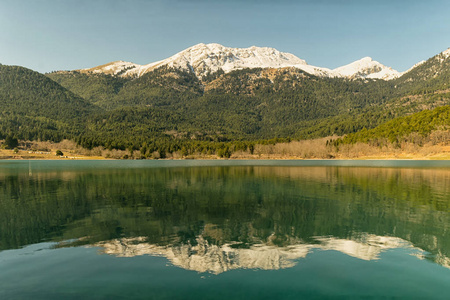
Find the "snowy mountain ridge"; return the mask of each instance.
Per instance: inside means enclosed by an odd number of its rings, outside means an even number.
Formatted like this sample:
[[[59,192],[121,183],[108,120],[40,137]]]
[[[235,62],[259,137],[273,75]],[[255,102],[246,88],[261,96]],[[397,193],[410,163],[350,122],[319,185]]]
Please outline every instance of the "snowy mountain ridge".
[[[211,244],[201,235],[196,238],[196,244],[175,244],[164,246],[148,243],[145,237],[125,238],[100,242],[92,246],[101,248],[100,253],[122,257],[133,257],[145,255],[166,257],[174,266],[203,273],[218,274],[232,270],[243,269],[278,270],[293,267],[298,264],[299,259],[307,257],[315,249],[338,251],[352,257],[367,261],[379,259],[380,254],[387,250],[406,247],[416,250],[417,256],[423,255],[424,251],[420,248],[416,248],[409,242],[400,238],[368,235],[364,241],[329,237],[317,237],[314,245],[293,240],[288,246],[278,247],[266,242],[255,244],[247,248],[233,248],[233,242],[220,245]]]
[[[330,69],[308,65],[306,61],[292,54],[279,51],[273,48],[265,47],[233,48],[214,43],[208,44],[201,43],[186,49],[166,59],[144,65],[140,65],[129,62],[119,61],[113,62],[92,68],[78,70],[82,72],[93,73],[101,73],[125,77],[139,77],[146,73],[163,66],[172,67],[194,72],[197,77],[201,78],[206,75],[221,70],[227,73],[236,70],[247,68],[281,68],[292,67],[300,69],[310,74],[322,77],[335,77],[355,79],[360,78],[380,79],[389,80],[397,78],[404,74],[399,72],[376,61],[369,57],[365,57],[349,64],[332,70]],[[450,56],[450,49],[441,53],[446,57]]]

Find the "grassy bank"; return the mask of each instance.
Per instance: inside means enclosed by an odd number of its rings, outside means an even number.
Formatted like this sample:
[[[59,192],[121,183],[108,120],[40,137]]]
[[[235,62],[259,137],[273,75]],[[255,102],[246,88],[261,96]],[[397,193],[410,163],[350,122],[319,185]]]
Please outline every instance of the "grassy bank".
[[[231,152],[230,159],[426,159],[437,159],[450,160],[450,144],[445,142],[437,143],[428,143],[420,145],[411,142],[395,143],[385,143],[381,146],[362,143],[334,145],[333,138],[322,138],[313,140],[294,141],[287,143],[265,144],[256,144],[252,150],[239,150]],[[84,148],[71,141],[65,140],[59,143],[21,141],[18,147],[12,150],[8,149],[0,149],[0,159],[41,159],[50,160],[99,159],[143,159],[140,151],[118,150],[114,149],[110,150],[100,147],[89,150]],[[224,159],[216,154],[195,153],[184,155],[179,151],[167,154],[166,159]],[[155,157],[146,157],[146,159],[158,159]]]

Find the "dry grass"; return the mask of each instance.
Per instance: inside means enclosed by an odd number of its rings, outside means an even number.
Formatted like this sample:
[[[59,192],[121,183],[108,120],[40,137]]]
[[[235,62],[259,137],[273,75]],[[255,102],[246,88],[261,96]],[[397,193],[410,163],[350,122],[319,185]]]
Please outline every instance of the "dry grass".
[[[394,144],[383,142],[382,146],[360,143],[334,146],[326,142],[337,137],[322,138],[313,140],[293,141],[289,143],[280,143],[272,145],[255,145],[253,155],[248,150],[232,152],[231,159],[450,159],[450,130],[440,130],[434,132],[426,138],[413,134],[407,137],[399,144]],[[91,150],[85,149],[68,140],[58,143],[44,142],[21,142],[17,151],[0,149],[0,159],[128,159],[141,159],[141,154],[138,150],[131,153],[127,150],[108,150],[102,147],[97,147]],[[217,155],[210,153],[195,153],[186,157],[179,152],[168,153],[165,159],[220,159]],[[153,152],[148,159],[160,159],[159,152]],[[56,150],[60,150],[65,154],[62,156],[56,156]]]
[[[426,139],[419,139],[415,136],[415,142],[404,142],[399,145],[389,143],[385,143],[384,146],[379,146],[361,143],[342,145],[336,147],[327,144],[327,141],[337,137],[330,137],[312,140],[296,141],[288,143],[281,143],[273,145],[256,145],[253,156],[246,152],[236,152],[230,157],[236,159],[334,159],[432,159],[450,159],[450,140],[442,137],[448,137],[448,131],[435,134]]]
[[[75,159],[104,159],[105,157],[100,153],[93,150],[87,150],[77,145],[73,142],[68,140],[64,140],[59,143],[46,142],[26,141],[20,142],[19,146],[16,151],[4,149],[0,149],[0,159],[37,159],[52,160]],[[57,156],[56,153],[57,149],[63,152],[63,156]]]

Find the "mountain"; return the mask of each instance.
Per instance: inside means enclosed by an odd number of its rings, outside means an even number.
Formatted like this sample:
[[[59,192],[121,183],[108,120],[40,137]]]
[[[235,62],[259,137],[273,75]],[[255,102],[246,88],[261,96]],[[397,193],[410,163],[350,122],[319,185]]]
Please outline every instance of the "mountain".
[[[227,73],[237,70],[248,68],[279,68],[294,67],[313,75],[323,77],[366,78],[390,80],[399,77],[400,73],[375,61],[367,57],[345,66],[332,70],[325,68],[308,65],[305,60],[299,58],[292,54],[279,51],[273,48],[253,46],[249,48],[232,48],[217,44],[205,44],[201,43],[184,50],[166,59],[145,65],[140,65],[129,62],[118,61],[87,69],[77,70],[83,73],[92,73],[96,74],[100,73],[123,77],[139,77],[158,68],[163,66],[172,68],[176,68],[192,72],[200,79],[207,75],[220,71]]]
[[[90,148],[100,145],[112,149],[139,149],[145,145],[149,153],[160,150],[172,153],[186,146],[190,154],[196,151],[216,151],[222,141],[252,143],[258,140],[281,139],[301,139],[353,133],[365,128],[370,129],[395,118],[450,104],[450,50],[444,51],[393,80],[371,80],[372,77],[392,78],[396,76],[394,71],[368,58],[334,70],[313,67],[295,56],[269,48],[252,47],[245,49],[227,48],[217,44],[201,44],[190,48],[164,61],[144,66],[121,62],[104,65],[88,70],[54,72],[44,75],[19,67],[2,66],[0,93],[1,101],[0,138],[11,134],[23,139],[58,140],[62,138],[72,138],[85,147]],[[313,68],[320,76],[309,73],[307,68]],[[341,76],[330,76],[333,72]]]

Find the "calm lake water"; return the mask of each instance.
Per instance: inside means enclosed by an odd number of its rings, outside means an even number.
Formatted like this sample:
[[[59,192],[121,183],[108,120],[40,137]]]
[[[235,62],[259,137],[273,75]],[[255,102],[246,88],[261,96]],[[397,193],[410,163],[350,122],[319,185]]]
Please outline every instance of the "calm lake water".
[[[353,298],[450,299],[450,162],[434,161],[75,161],[1,161],[0,166],[0,299],[316,299]]]

